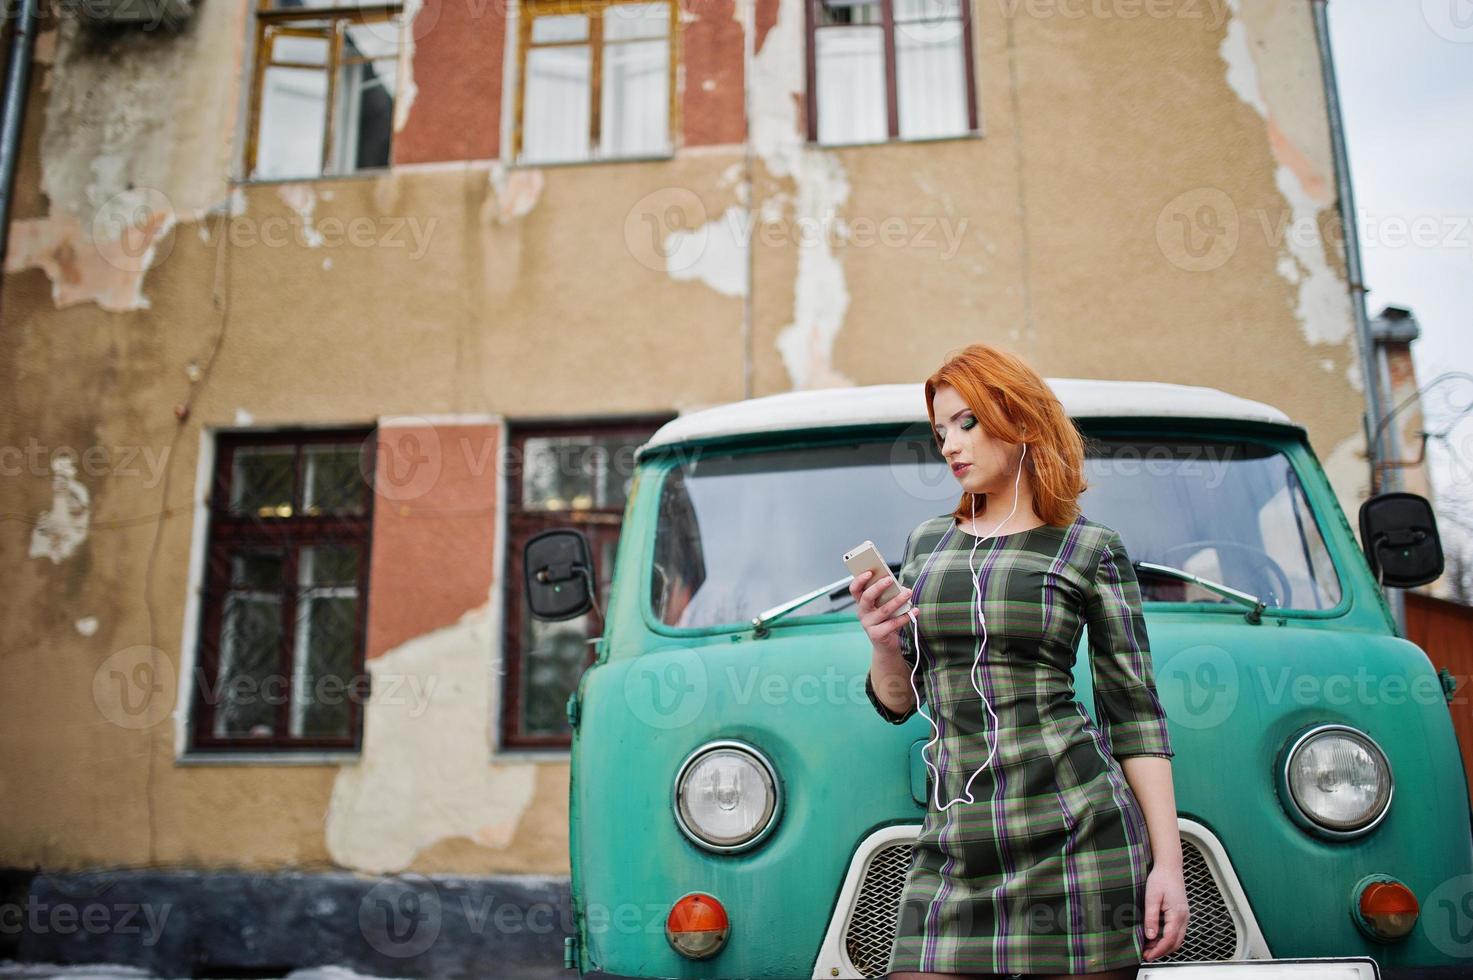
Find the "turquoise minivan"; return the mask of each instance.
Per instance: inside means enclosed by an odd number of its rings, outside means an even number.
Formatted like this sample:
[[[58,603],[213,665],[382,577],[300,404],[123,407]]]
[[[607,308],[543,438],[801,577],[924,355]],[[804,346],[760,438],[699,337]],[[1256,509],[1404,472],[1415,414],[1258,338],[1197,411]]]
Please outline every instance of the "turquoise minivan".
[[[958,493],[932,439],[920,383],[790,392],[692,412],[668,422],[639,448],[608,595],[599,597],[589,544],[576,529],[546,530],[526,543],[523,568],[531,613],[553,624],[598,609],[605,629],[566,709],[572,727],[570,843],[574,933],[565,939],[566,965],[582,974],[648,978],[883,977],[911,852],[930,790],[919,750],[932,734],[923,716],[887,725],[864,693],[871,647],[857,620],[841,555],[868,537],[893,561],[916,523],[951,511]],[[1213,389],[1160,383],[1052,379],[1048,382],[1087,439],[1085,516],[1118,530],[1137,566],[1159,693],[1169,718],[1191,920],[1184,944],[1167,958],[1141,966],[1140,977],[1444,977],[1473,975],[1473,834],[1465,775],[1451,720],[1452,679],[1398,632],[1379,586],[1410,587],[1440,576],[1444,559],[1431,506],[1415,494],[1380,494],[1360,506],[1360,546],[1301,427],[1275,408]],[[1074,674],[1076,696],[1095,716],[1086,638]]]

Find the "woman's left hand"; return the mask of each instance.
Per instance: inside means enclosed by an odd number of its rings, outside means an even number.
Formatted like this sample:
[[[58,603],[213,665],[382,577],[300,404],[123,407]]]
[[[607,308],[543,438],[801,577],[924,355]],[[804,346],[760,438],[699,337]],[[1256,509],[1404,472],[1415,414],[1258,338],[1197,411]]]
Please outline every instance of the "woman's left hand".
[[[1144,961],[1152,961],[1168,955],[1177,950],[1183,943],[1189,918],[1189,906],[1182,868],[1157,865],[1152,868],[1147,880],[1144,913],[1145,934],[1147,941],[1143,954]]]

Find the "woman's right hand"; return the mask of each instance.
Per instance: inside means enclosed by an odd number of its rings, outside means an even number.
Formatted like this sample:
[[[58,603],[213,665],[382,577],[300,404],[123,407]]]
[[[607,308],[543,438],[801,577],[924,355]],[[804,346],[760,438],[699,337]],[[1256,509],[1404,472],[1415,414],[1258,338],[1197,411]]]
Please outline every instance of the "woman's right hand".
[[[901,587],[899,595],[882,605],[875,605],[881,595],[894,580],[893,575],[887,574],[878,581],[872,581],[875,573],[866,569],[853,579],[849,587],[850,593],[857,603],[860,621],[874,647],[897,655],[901,653],[900,630],[910,623],[908,615],[897,614],[911,596],[911,590]]]

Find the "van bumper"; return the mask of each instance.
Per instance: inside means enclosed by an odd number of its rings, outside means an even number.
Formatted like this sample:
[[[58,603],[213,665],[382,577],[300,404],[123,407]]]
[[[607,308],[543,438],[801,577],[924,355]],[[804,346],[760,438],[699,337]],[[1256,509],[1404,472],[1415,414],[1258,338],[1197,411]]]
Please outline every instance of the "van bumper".
[[[1470,976],[1469,965],[1403,966],[1379,966],[1372,957],[1327,957],[1243,960],[1215,963],[1190,962],[1159,964],[1142,963],[1137,980],[1287,980],[1318,980],[1322,978],[1341,980],[1448,980]]]
[[[1315,980],[1327,976],[1352,978],[1358,975],[1375,980],[1463,980],[1473,974],[1468,965],[1400,966],[1379,966],[1371,958],[1354,957],[1350,958],[1324,958],[1245,960],[1211,963],[1142,964],[1136,980],[1184,980],[1229,978],[1239,980]],[[645,980],[595,972],[583,974],[583,980]]]

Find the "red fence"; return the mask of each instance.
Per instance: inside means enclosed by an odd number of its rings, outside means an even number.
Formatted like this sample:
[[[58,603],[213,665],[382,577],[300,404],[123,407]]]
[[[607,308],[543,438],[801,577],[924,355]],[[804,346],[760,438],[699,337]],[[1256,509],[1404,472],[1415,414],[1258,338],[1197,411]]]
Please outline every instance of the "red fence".
[[[1446,668],[1458,682],[1450,708],[1466,771],[1473,780],[1473,608],[1408,590],[1405,594],[1407,637],[1424,649],[1435,668]]]

